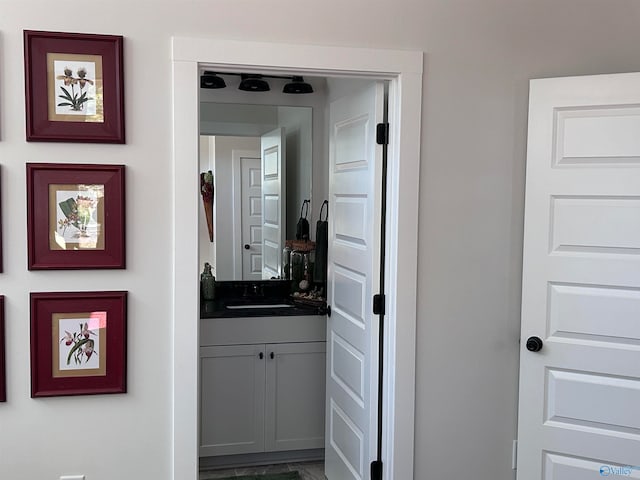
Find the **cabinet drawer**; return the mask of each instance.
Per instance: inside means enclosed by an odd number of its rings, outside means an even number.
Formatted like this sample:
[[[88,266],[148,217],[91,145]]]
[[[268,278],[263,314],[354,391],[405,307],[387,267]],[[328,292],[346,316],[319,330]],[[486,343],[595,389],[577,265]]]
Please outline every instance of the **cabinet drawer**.
[[[326,316],[312,315],[310,316],[253,317],[219,318],[206,318],[200,320],[200,346],[227,345],[232,345],[261,343],[265,344],[270,343],[305,342],[326,341]]]

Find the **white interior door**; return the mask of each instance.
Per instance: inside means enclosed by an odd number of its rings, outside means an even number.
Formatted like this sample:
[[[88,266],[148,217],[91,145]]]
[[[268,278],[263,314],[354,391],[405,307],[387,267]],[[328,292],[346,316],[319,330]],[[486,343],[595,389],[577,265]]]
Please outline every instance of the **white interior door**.
[[[262,181],[262,205],[263,209],[262,228],[262,279],[281,278],[281,256],[285,241],[286,197],[285,193],[286,181],[286,170],[285,133],[284,128],[280,127],[263,135],[261,139]]]
[[[232,219],[231,224],[233,228],[231,244],[232,256],[233,280],[258,280],[262,278],[261,272],[262,238],[261,234],[262,226],[261,160],[259,150],[246,150],[232,149],[232,190],[233,204],[230,212]]]
[[[262,280],[262,214],[261,161],[259,157],[255,158],[242,155],[240,159],[241,177],[241,213],[242,219],[241,223],[242,235],[241,247],[242,257],[242,280]]]
[[[372,296],[378,292],[380,265],[380,210],[382,163],[382,147],[375,143],[376,124],[383,121],[384,107],[384,88],[382,83],[374,82],[356,95],[343,98],[330,103],[329,241],[328,276],[328,301],[332,311],[327,323],[327,387],[325,449],[325,474],[329,480],[369,479],[369,465],[376,455],[377,411],[377,365],[378,317],[372,314]]]
[[[538,80],[531,81],[525,214],[519,411],[518,480],[586,480],[618,475],[640,479],[640,73]],[[543,348],[536,352],[527,350],[530,337],[539,337],[543,342]],[[528,347],[535,348],[532,338]]]

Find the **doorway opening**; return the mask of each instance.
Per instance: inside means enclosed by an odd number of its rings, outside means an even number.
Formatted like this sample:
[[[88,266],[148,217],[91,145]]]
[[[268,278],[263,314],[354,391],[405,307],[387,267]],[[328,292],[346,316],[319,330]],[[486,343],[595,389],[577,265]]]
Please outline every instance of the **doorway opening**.
[[[249,332],[231,336],[227,327],[214,338],[209,323],[225,321],[201,319],[200,340],[200,461],[201,479],[220,474],[216,470],[231,466],[244,474],[248,465],[278,463],[269,471],[280,471],[293,461],[298,469],[303,459],[324,461],[328,478],[364,478],[371,459],[378,459],[378,348],[379,319],[364,306],[380,289],[379,282],[382,244],[378,239],[381,222],[382,178],[382,145],[375,145],[376,126],[385,120],[385,83],[369,79],[307,77],[314,85],[314,94],[297,100],[310,106],[257,105],[217,103],[210,100],[234,99],[233,92],[200,90],[201,133],[217,135],[200,139],[200,170],[210,170],[215,181],[214,242],[210,243],[202,221],[200,236],[200,264],[210,263],[218,280],[249,281],[249,287],[259,279],[280,279],[280,253],[285,245],[277,243],[279,235],[271,236],[273,267],[258,258],[270,247],[261,231],[278,224],[288,242],[296,238],[296,226],[303,202],[320,203],[324,198],[332,211],[328,223],[329,273],[327,281],[308,279],[312,286],[298,292],[296,281],[290,283],[294,296],[313,290],[326,297],[333,312],[331,320],[321,315],[297,335],[278,331],[279,320],[263,316],[262,325],[270,325],[268,338]],[[267,160],[275,137],[282,157],[278,167],[268,172]],[[275,192],[283,215],[269,215],[268,202],[273,202]],[[235,94],[236,101],[262,100],[262,93]],[[236,269],[228,268],[246,252],[246,256],[256,260]],[[326,461],[323,453],[325,432],[334,432],[326,447]],[[238,302],[230,292],[218,302]],[[260,284],[259,290],[273,287],[273,281]],[[240,317],[232,323],[249,323]],[[313,478],[302,471],[302,479]],[[327,357],[333,360],[325,369]],[[316,314],[297,312],[300,316]]]
[[[415,372],[415,357],[417,218],[420,122],[420,104],[422,85],[422,53],[410,52],[221,41],[206,39],[173,38],[174,119],[174,261],[173,460],[173,479],[196,479],[198,459],[197,451],[198,299],[197,219],[199,194],[197,186],[198,130],[198,78],[201,65],[242,70],[292,71],[327,76],[357,76],[390,80],[389,104],[390,130],[387,217],[388,242],[385,253],[385,269],[389,285],[386,306],[384,395],[383,478],[413,478],[413,423]]]

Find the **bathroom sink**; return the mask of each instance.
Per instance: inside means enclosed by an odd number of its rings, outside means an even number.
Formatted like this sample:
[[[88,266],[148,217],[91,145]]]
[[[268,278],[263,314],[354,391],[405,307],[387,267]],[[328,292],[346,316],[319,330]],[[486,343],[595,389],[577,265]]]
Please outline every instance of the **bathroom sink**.
[[[226,309],[261,309],[282,308],[289,308],[295,305],[279,303],[277,304],[256,304],[234,305],[226,305]]]

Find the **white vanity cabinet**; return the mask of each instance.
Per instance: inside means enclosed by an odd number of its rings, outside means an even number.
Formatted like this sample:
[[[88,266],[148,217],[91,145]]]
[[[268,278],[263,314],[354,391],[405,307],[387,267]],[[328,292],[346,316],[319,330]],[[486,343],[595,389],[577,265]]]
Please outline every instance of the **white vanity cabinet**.
[[[200,457],[324,448],[325,367],[326,359],[326,319],[321,316],[286,317],[251,317],[208,319],[201,320],[200,374]]]
[[[325,365],[326,353],[326,342],[311,342],[307,343],[284,343],[267,345],[266,351],[265,440],[265,451],[280,451],[319,448],[324,448]]]
[[[200,347],[200,394],[201,398],[200,411],[201,426],[200,437],[200,456],[206,456],[261,452],[264,451],[265,385],[265,374],[264,345],[230,345]]]

